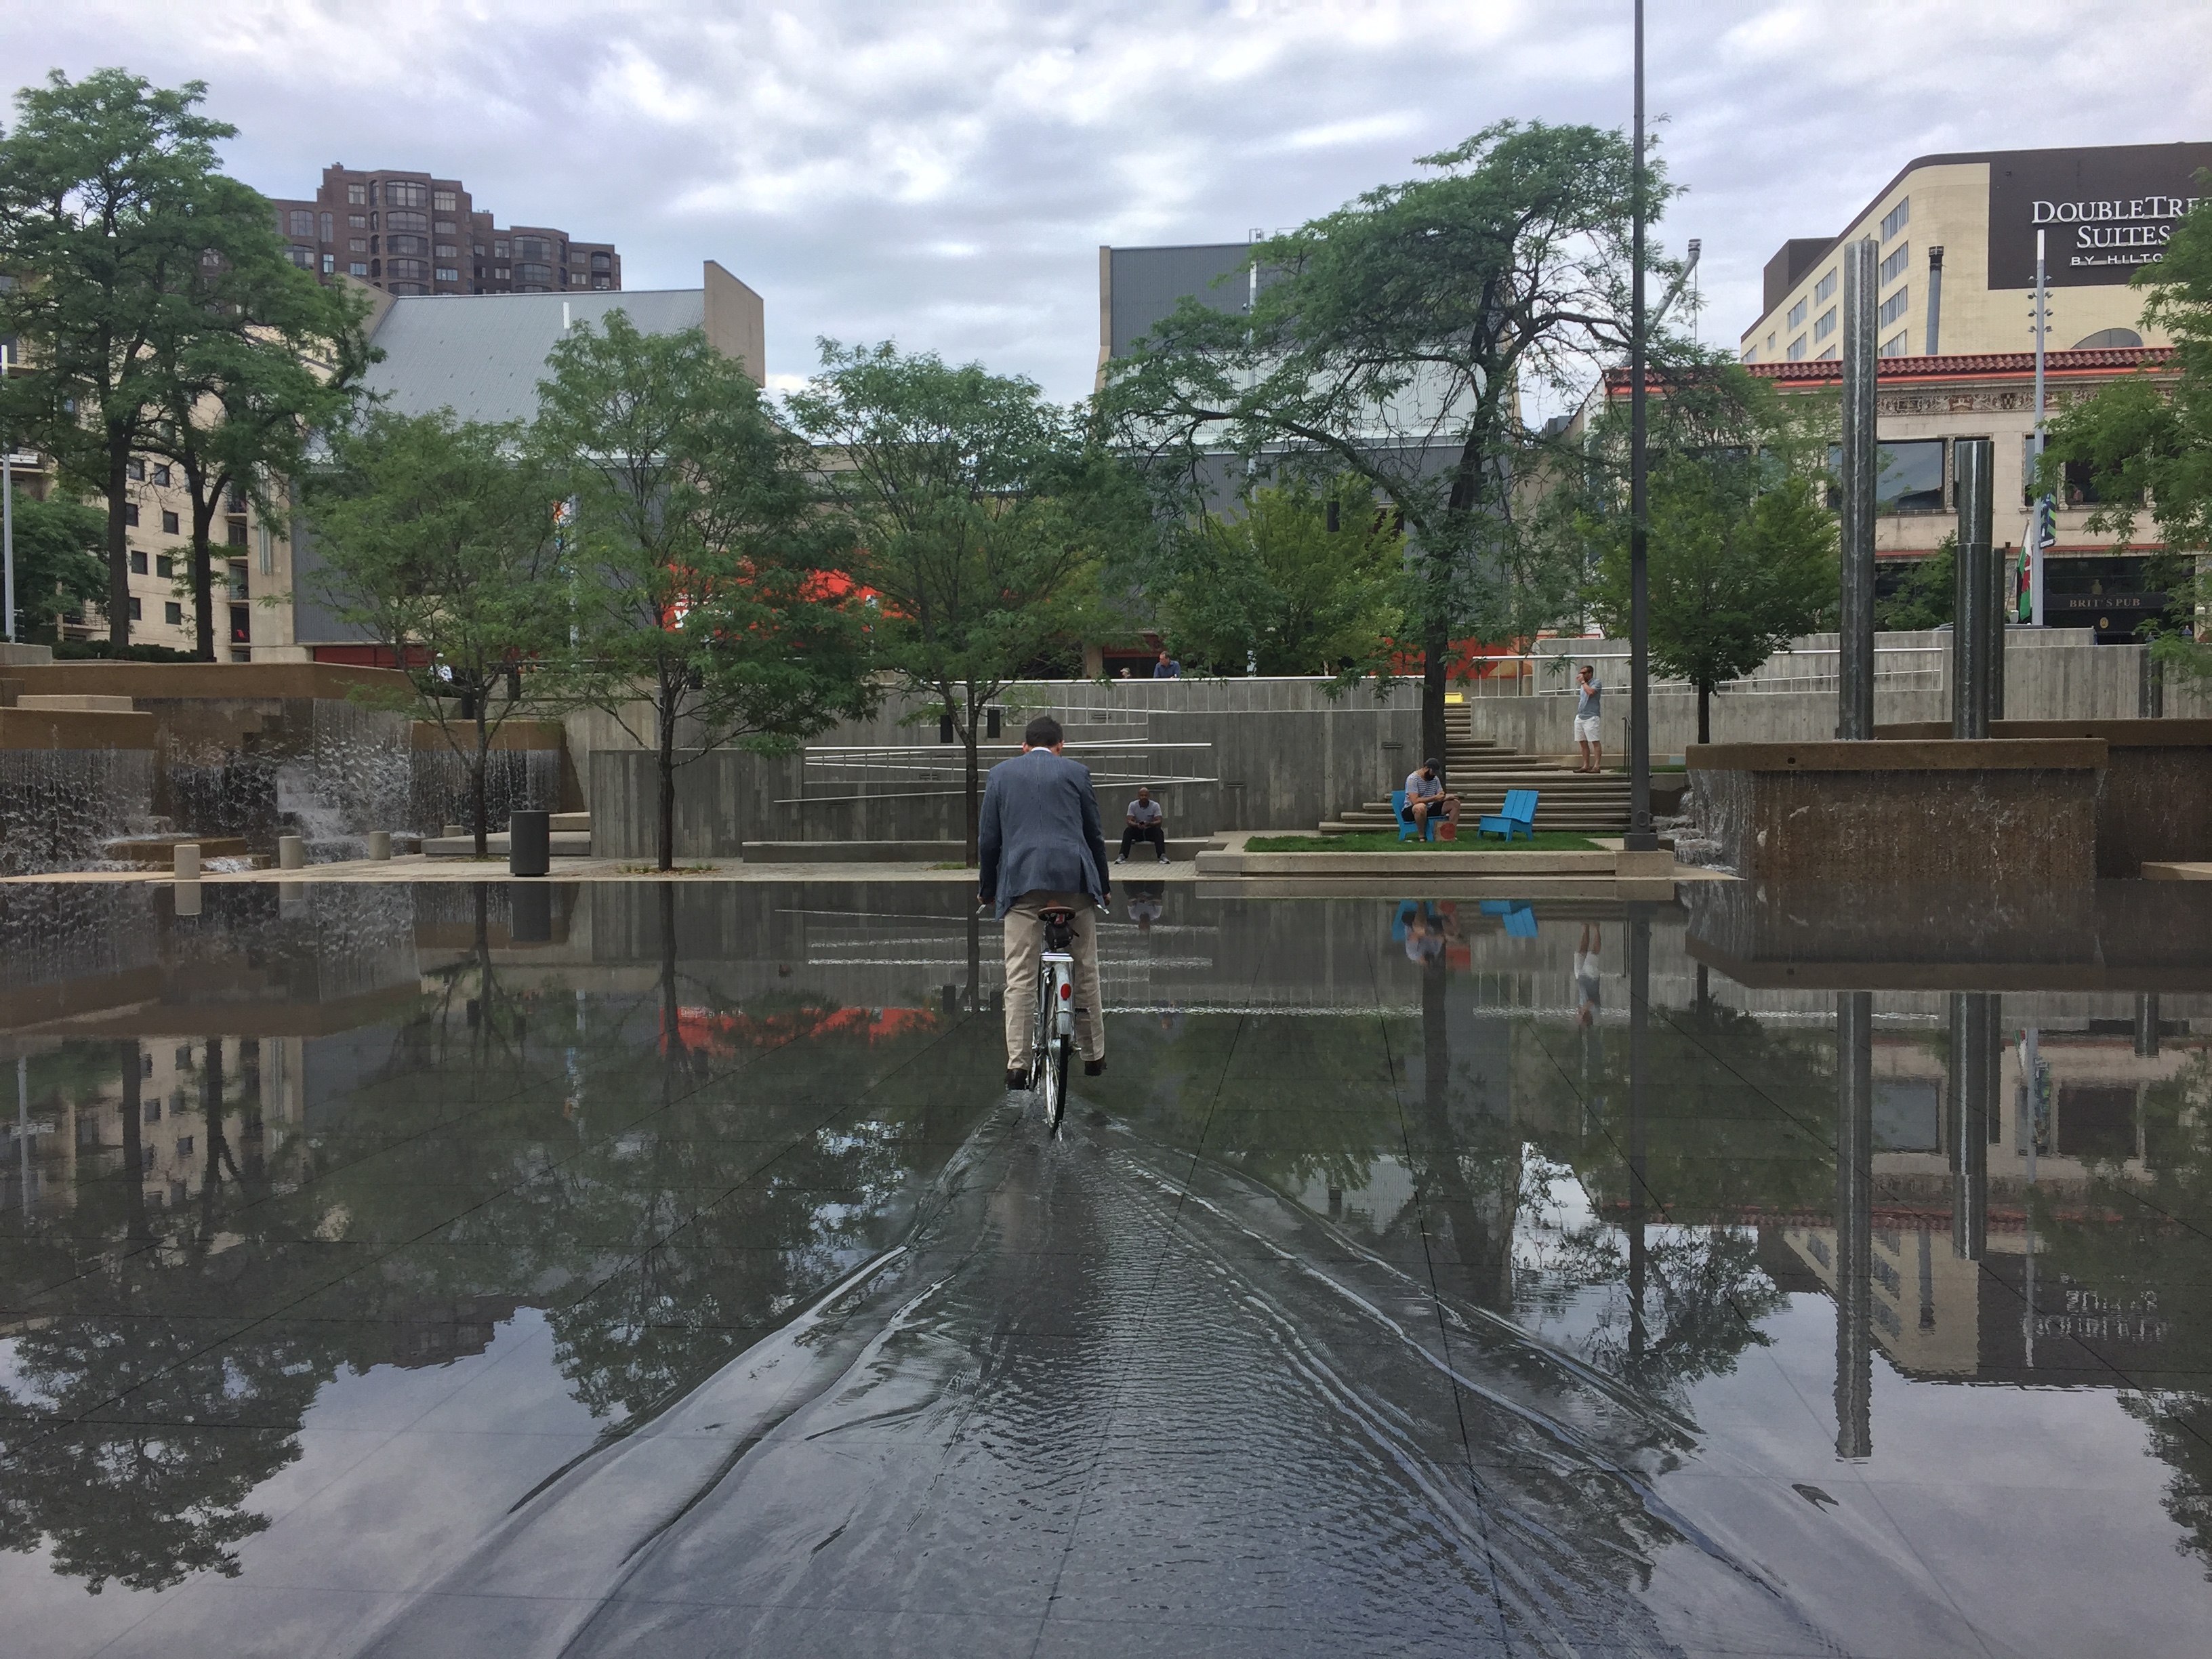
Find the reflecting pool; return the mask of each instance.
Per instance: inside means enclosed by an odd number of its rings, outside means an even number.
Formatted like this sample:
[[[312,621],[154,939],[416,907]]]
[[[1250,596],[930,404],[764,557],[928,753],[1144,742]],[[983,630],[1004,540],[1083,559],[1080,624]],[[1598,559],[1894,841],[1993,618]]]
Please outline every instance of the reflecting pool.
[[[954,884],[465,884],[0,887],[0,1655],[1416,1654],[2200,1655],[2212,1592],[2212,896],[2117,883],[2057,911],[1897,915],[1717,884],[1677,904],[1217,898],[1132,883],[1103,931],[1109,1060],[1054,1138],[1000,1081],[998,937]]]

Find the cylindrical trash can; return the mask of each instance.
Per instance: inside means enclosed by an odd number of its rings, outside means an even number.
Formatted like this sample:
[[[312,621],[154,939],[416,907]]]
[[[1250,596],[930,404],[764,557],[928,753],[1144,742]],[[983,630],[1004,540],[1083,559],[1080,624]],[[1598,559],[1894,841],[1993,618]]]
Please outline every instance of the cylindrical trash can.
[[[389,861],[392,856],[391,831],[384,830],[373,830],[368,834],[368,858],[373,861]]]
[[[277,839],[278,866],[283,869],[302,869],[306,862],[304,837],[295,836],[280,836]]]
[[[550,812],[543,810],[517,811],[511,815],[509,828],[509,873],[515,877],[542,877],[548,873],[550,863]]]
[[[173,874],[177,880],[197,880],[201,873],[201,848],[198,842],[180,842],[173,847]]]

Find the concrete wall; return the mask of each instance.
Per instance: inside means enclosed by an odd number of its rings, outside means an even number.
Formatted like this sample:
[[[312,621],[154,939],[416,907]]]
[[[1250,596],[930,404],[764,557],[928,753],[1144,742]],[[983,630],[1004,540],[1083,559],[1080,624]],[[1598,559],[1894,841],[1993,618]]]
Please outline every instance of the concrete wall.
[[[1318,680],[1299,678],[1191,679],[1172,681],[1042,682],[1008,688],[1000,738],[981,746],[983,769],[1018,752],[1021,730],[1033,714],[1049,712],[1064,725],[1069,754],[1091,768],[1109,823],[1139,782],[1151,786],[1165,807],[1170,836],[1185,837],[1233,830],[1311,829],[1350,802],[1384,793],[1419,759],[1419,686],[1402,683],[1379,701],[1370,686],[1331,700]],[[736,856],[743,842],[960,842],[966,833],[962,746],[939,741],[939,723],[922,698],[894,697],[870,720],[841,724],[787,757],[720,751],[684,769],[702,775],[678,782],[678,856]],[[642,856],[652,846],[651,757],[629,747],[628,741],[592,752],[588,770],[596,851],[605,856]]]
[[[2005,657],[2005,717],[2014,720],[2128,720],[2146,714],[2145,646],[2097,646],[2086,630],[2014,629],[2008,631]],[[1548,659],[1556,654],[1572,665],[1592,661],[1605,687],[1603,732],[1607,751],[1625,755],[1629,711],[1626,640],[1542,641],[1535,674],[1502,684],[1534,687],[1528,695],[1493,695],[1480,690],[1468,698],[1474,732],[1533,755],[1573,753],[1571,675],[1555,672]],[[1711,702],[1711,736],[1716,744],[1806,742],[1834,738],[1837,716],[1836,635],[1810,635],[1770,659],[1741,688],[1717,692]],[[1886,632],[1877,636],[1875,714],[1879,724],[1950,720],[1950,632]],[[1653,753],[1678,757],[1696,741],[1696,697],[1692,687],[1655,682],[1651,697]],[[2169,684],[2162,695],[2166,715],[2212,714],[2212,700],[2196,689]]]

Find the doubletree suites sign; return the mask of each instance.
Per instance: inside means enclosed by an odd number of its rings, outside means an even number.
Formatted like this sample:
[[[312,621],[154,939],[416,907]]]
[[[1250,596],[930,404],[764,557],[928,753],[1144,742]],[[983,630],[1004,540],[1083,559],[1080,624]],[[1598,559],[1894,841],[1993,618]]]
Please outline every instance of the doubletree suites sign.
[[[2125,283],[2141,266],[2158,260],[2179,220],[2212,190],[2197,179],[2198,170],[2212,167],[2212,143],[2008,152],[1990,156],[1988,286],[1992,289],[2033,287],[2036,232],[2045,233],[2045,282],[2054,287]]]

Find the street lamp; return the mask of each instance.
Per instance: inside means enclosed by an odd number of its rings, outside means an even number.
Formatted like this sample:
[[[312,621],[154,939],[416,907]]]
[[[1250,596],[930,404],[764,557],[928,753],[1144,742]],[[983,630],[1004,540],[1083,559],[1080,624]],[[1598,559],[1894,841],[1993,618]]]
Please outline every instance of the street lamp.
[[[1648,568],[1646,529],[1647,453],[1645,365],[1645,134],[1644,53],[1644,0],[1634,0],[1634,57],[1632,263],[1630,562],[1631,566],[1631,708],[1630,739],[1631,815],[1624,847],[1629,852],[1656,852],[1658,842],[1652,830],[1650,800]]]

